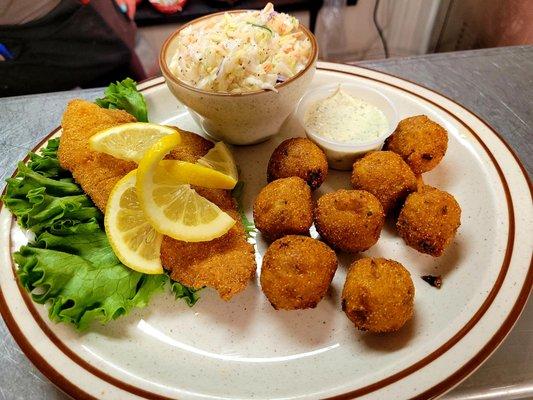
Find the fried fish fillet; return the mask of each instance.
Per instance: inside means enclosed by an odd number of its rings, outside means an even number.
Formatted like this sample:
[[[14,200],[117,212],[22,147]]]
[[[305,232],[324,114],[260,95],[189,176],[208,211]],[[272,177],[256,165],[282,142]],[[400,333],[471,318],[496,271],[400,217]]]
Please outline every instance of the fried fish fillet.
[[[237,211],[236,203],[229,191],[193,187],[203,196],[217,205],[238,222],[224,236],[208,242],[192,243],[180,241],[164,236],[161,251],[162,264],[173,279],[193,288],[200,288],[206,286],[216,289],[224,300],[229,300],[236,294],[243,290],[255,273],[256,267],[253,246],[247,242],[245,232]],[[61,166],[73,173],[74,178],[100,209],[104,212],[108,197],[116,182],[130,171],[136,168],[135,163],[117,159],[108,155],[90,150],[88,142],[90,137],[101,130],[124,123],[136,121],[134,117],[124,111],[103,109],[96,105],[82,100],[74,100],[69,103],[63,116],[62,125],[63,130],[58,155]],[[169,154],[168,158],[191,162],[195,162],[213,147],[213,143],[193,133],[180,131],[182,140],[180,145]]]
[[[62,119],[62,134],[58,154],[58,158],[62,167],[70,171],[76,181],[101,211],[105,212],[107,200],[112,189],[121,178],[136,167],[135,163],[117,159],[110,155],[90,150],[88,141],[90,137],[102,130],[121,124],[136,121],[133,116],[122,110],[111,110],[103,109],[95,104],[82,100],[73,100],[68,105]]]
[[[215,288],[224,300],[228,300],[244,289],[249,281],[255,274],[256,266],[253,246],[247,242],[245,232],[235,205],[235,201],[229,192],[225,190],[200,188],[196,187],[197,192],[217,205],[238,222],[223,236],[208,242],[190,243],[176,240],[166,236],[164,237],[161,248],[161,258],[163,266],[169,271],[171,278],[191,287],[198,288],[206,286]]]

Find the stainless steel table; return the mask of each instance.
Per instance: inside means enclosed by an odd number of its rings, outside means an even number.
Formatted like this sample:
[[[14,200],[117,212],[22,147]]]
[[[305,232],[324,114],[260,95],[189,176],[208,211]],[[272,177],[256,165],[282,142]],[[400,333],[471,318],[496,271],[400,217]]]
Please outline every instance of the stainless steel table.
[[[431,88],[454,99],[482,117],[500,133],[517,153],[531,176],[533,167],[533,45],[506,48],[450,53],[361,63],[360,65],[396,75]],[[447,399],[476,400],[533,398],[533,302],[530,301],[512,332],[503,344],[480,369],[456,388],[443,397]],[[60,123],[60,117],[68,100],[74,98],[94,99],[102,93],[102,89],[91,89],[0,99],[0,180],[2,181],[13,172],[17,162],[46,134]],[[0,319],[0,399],[64,399],[68,398],[36,370],[22,353],[8,332],[4,323]]]

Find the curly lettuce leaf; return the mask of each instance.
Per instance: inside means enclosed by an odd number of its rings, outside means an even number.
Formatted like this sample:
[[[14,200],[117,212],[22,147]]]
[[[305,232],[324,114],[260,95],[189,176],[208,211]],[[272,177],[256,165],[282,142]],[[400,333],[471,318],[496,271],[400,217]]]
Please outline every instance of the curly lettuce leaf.
[[[198,301],[199,297],[198,292],[202,289],[195,289],[184,285],[174,280],[170,279],[171,285],[171,290],[174,294],[176,299],[182,299],[186,302],[189,307],[192,307]]]
[[[112,83],[106,88],[104,93],[105,97],[95,100],[96,104],[103,108],[124,110],[135,117],[140,122],[148,122],[147,107],[144,97],[137,89],[135,81],[130,78],[127,78],[120,82]]]
[[[16,178],[8,179],[4,203],[17,217],[19,225],[36,233],[35,240],[19,249],[13,256],[18,266],[17,274],[20,281],[36,302],[49,305],[49,318],[56,322],[70,323],[80,330],[86,329],[94,320],[104,324],[127,313],[133,308],[145,306],[153,294],[161,290],[171,280],[165,275],[147,275],[132,270],[121,264],[113,252],[101,223],[103,218],[101,213],[73,180],[69,172],[62,169],[57,161],[58,139],[52,139],[39,155],[30,153],[30,160],[27,165],[21,163]],[[171,281],[171,289],[177,298],[183,298],[190,306],[199,298],[195,290]]]
[[[253,222],[249,220],[244,210],[243,201],[242,199],[244,190],[245,183],[243,181],[239,181],[235,186],[232,191],[232,195],[236,201],[237,205],[238,212],[241,218],[242,223],[246,234],[248,238],[251,238],[256,231],[256,228]]]
[[[36,172],[37,172],[46,177],[54,177],[69,182],[73,182],[73,181],[69,172],[60,167],[59,161],[57,157],[57,153],[59,148],[59,138],[49,139],[46,147],[41,150],[41,154],[30,153],[30,164],[32,165],[31,169]]]
[[[58,221],[63,220],[86,221],[94,218],[98,218],[102,216],[79,186],[74,183],[68,172],[60,167],[57,158],[58,139],[52,139],[40,155],[30,153],[30,160],[27,165],[22,162],[18,163],[18,171],[16,177],[7,179],[6,194],[2,199],[4,203],[17,218],[19,225],[36,233],[40,233],[44,229],[49,228]]]
[[[167,280],[166,275],[147,275],[128,269],[117,260],[112,252],[106,251],[98,253],[97,249],[107,250],[107,239],[100,237],[100,243],[95,244],[91,240],[100,235],[75,235],[82,254],[89,252],[101,259],[95,264],[83,256],[51,248],[41,248],[34,246],[23,246],[14,256],[15,261],[19,266],[18,275],[21,283],[31,294],[34,301],[41,304],[50,303],[48,311],[51,320],[57,322],[67,322],[84,331],[94,320],[104,324],[125,314],[135,307],[145,307],[153,293],[162,290]],[[63,237],[63,243],[68,247],[68,239]],[[39,236],[38,241],[44,239]]]

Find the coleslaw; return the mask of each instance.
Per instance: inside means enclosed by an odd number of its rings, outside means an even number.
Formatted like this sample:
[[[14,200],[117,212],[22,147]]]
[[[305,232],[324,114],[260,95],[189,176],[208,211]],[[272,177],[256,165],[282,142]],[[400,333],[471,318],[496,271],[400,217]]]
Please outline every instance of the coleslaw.
[[[194,87],[212,92],[241,93],[264,89],[276,91],[276,85],[292,77],[305,68],[311,55],[311,41],[299,27],[298,19],[286,14],[276,12],[270,2],[263,10],[238,13],[228,13],[208,19],[205,23],[192,24],[178,33],[178,47],[170,63],[170,69],[177,78]]]

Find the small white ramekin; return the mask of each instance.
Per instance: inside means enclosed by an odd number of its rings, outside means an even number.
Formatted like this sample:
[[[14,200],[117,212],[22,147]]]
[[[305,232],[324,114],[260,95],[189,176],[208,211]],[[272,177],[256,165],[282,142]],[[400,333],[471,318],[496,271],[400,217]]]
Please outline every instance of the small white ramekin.
[[[307,137],[319,146],[325,153],[331,168],[339,170],[351,170],[355,160],[370,151],[381,149],[386,138],[392,134],[398,124],[399,118],[396,108],[389,98],[380,92],[363,84],[353,83],[337,83],[318,87],[309,91],[303,96],[298,105],[296,111],[296,116],[306,132]],[[311,105],[332,95],[340,87],[344,91],[354,97],[372,104],[383,112],[387,119],[389,124],[387,132],[378,138],[365,142],[354,143],[338,142],[332,140],[324,137],[305,126],[305,114]]]

